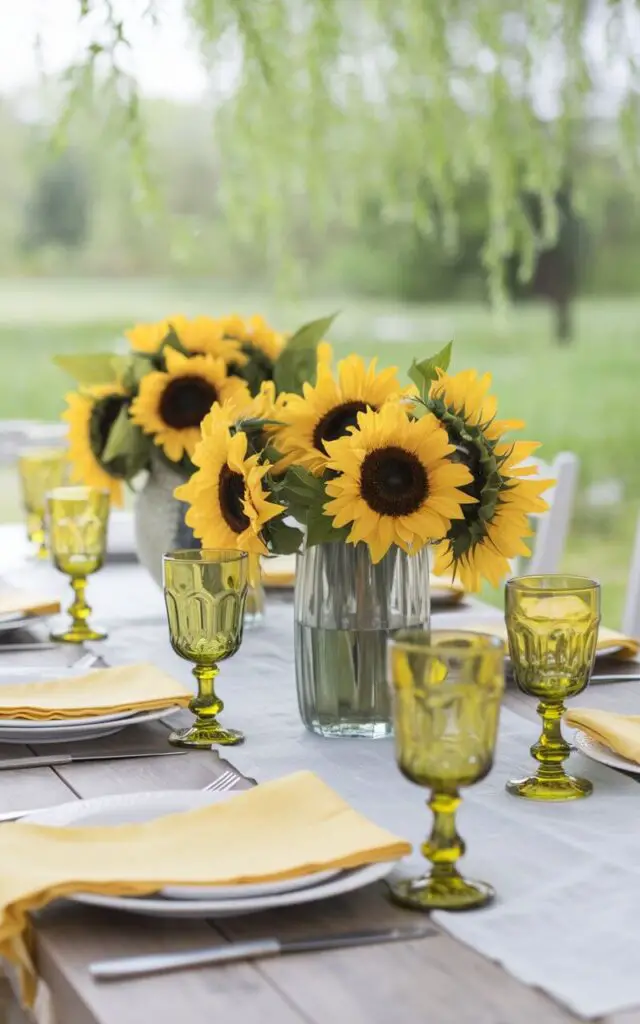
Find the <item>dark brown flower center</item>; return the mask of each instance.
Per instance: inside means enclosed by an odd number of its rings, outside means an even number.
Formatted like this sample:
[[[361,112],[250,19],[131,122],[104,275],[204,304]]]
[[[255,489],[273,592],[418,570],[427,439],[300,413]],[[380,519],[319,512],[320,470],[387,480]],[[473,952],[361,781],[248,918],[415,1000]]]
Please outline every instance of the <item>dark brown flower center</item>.
[[[327,441],[332,441],[346,435],[350,427],[357,426],[358,413],[365,412],[371,407],[360,401],[351,401],[335,407],[328,412],[317,424],[313,436],[313,445],[317,450],[327,453],[324,444]]]
[[[220,472],[218,484],[219,488],[219,503],[221,513],[226,523],[233,532],[240,534],[249,527],[250,521],[243,508],[243,501],[245,494],[245,483],[241,474],[232,470],[225,464]]]
[[[416,455],[399,447],[391,446],[374,450],[366,455],[361,467],[360,494],[370,508],[381,515],[396,517],[410,515],[419,509],[429,495],[429,484],[426,470]]]
[[[208,413],[218,397],[216,389],[210,382],[201,377],[195,376],[184,376],[171,379],[165,388],[160,401],[159,412],[164,422],[173,429],[183,429],[199,426],[204,417]]]

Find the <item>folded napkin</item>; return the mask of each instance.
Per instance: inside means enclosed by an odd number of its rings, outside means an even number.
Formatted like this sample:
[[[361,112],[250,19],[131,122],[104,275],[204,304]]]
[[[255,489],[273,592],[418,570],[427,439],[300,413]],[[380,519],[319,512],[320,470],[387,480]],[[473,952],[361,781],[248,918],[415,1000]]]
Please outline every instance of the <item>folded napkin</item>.
[[[352,868],[375,862],[393,861],[411,852],[411,845],[363,817],[311,772],[300,772],[237,794],[232,799],[195,811],[165,817],[148,823],[110,827],[54,828],[24,824],[5,824],[0,831],[0,954],[19,967],[24,1000],[31,1005],[36,987],[35,969],[29,951],[27,914],[55,900],[78,892],[133,896],[149,894],[168,885],[226,885],[286,879],[328,869]]]
[[[268,588],[292,588],[295,582],[296,564],[296,555],[283,555],[272,557],[262,559],[262,581],[264,586]]]
[[[604,745],[614,752],[640,765],[640,716],[619,714],[613,712],[576,708],[565,713],[563,720],[568,725],[581,730],[591,738]]]
[[[69,676],[50,681],[2,685],[0,668],[0,718],[24,719],[36,721],[43,720],[81,718],[104,714],[130,711],[158,710],[178,705],[186,706],[193,695],[170,676],[149,662],[130,665],[96,670],[83,675]]]
[[[16,589],[9,589],[0,592],[0,616],[10,615],[16,613],[22,613],[26,616],[30,615],[37,616],[60,613],[60,602],[56,599]]]
[[[432,592],[445,593],[449,601],[457,601],[462,599],[465,594],[464,588],[460,581],[441,576],[430,574],[430,587]]]
[[[630,659],[636,656],[640,651],[640,640],[625,635],[619,632],[600,625],[597,644],[597,652],[607,652],[611,647],[620,648],[610,655],[621,660]],[[468,631],[493,635],[498,637],[506,642],[507,638],[506,624],[501,619],[490,619],[485,621],[478,621],[461,623],[460,628]]]

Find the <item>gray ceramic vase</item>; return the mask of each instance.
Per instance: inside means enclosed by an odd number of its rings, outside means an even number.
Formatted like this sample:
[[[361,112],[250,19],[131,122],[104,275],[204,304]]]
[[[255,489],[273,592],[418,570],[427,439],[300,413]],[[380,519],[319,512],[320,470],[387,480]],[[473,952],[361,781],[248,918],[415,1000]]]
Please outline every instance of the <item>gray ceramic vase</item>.
[[[162,586],[162,557],[166,552],[182,548],[200,547],[200,543],[185,522],[185,516],[188,506],[174,497],[174,489],[185,482],[185,478],[170,468],[159,456],[154,453],[151,469],[146,483],[136,498],[134,513],[136,548],[139,560],[159,586]]]

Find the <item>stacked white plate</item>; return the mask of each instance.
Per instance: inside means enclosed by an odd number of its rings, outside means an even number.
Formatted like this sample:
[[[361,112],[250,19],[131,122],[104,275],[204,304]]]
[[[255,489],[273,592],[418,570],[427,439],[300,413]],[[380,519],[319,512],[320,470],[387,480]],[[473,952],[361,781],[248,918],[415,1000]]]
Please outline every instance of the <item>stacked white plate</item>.
[[[52,616],[48,615],[43,616],[39,615],[25,615],[24,612],[13,612],[0,615],[0,632],[6,632],[19,629],[29,628],[35,625],[44,623]]]
[[[227,886],[203,887],[184,886],[167,888],[149,897],[124,897],[88,894],[80,894],[70,898],[76,902],[154,917],[183,918],[218,918],[313,902],[356,890],[384,878],[394,867],[394,863],[376,863],[353,869],[325,871],[282,881]],[[46,810],[24,818],[23,822],[49,826],[70,827],[109,826],[147,822],[164,816],[201,808],[222,801],[235,798],[233,793],[197,791],[160,792],[121,794],[78,801]]]
[[[48,744],[90,740],[110,735],[132,726],[168,717],[181,709],[175,708],[151,711],[130,711],[98,715],[83,718],[42,720],[36,721],[25,719],[0,717],[0,742],[18,744]],[[0,685],[42,681],[83,674],[86,670],[75,670],[71,667],[67,668],[44,669],[40,667],[1,667],[0,672]]]

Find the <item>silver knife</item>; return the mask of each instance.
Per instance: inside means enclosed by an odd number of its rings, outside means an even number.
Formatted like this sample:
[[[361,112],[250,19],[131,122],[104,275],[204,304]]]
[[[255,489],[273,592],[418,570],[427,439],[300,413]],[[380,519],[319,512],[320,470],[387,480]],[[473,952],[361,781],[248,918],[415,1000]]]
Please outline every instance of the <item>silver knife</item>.
[[[95,980],[105,981],[159,973],[208,964],[224,964],[285,954],[337,949],[354,946],[370,945],[398,941],[414,941],[437,934],[436,928],[428,925],[424,926],[347,933],[336,936],[312,937],[295,940],[280,940],[276,938],[267,938],[218,946],[194,951],[119,958],[96,962],[89,964],[89,972]]]
[[[0,771],[16,769],[59,766],[73,763],[84,762],[156,757],[183,755],[187,750],[164,750],[162,751],[127,751],[115,752],[62,754],[56,755],[38,755],[12,758],[0,760]]]

